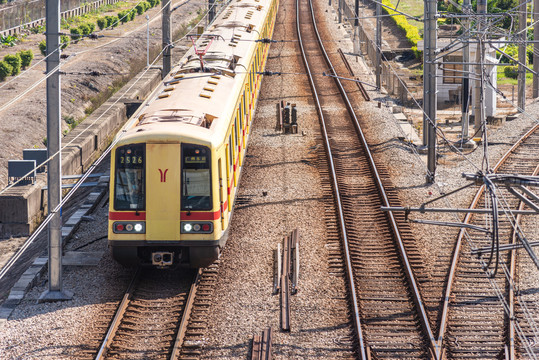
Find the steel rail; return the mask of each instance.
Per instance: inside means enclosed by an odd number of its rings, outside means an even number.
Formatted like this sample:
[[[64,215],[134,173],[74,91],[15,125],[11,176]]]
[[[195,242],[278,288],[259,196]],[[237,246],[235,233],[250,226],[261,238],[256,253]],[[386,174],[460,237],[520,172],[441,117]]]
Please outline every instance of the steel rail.
[[[355,294],[355,289],[352,272],[348,241],[344,220],[343,211],[334,168],[333,159],[328,140],[325,122],[314,83],[306,58],[301,39],[298,19],[297,28],[304,63],[305,63],[317,105],[317,110],[319,114],[325,141],[325,147],[328,154],[329,162],[332,175],[334,191],[336,195],[337,207],[339,215],[341,232],[343,236],[343,241],[345,249],[345,257],[347,269],[347,275],[349,280],[352,293],[352,298],[354,310],[354,322],[358,336],[362,359],[365,358],[367,350],[363,338],[358,311],[358,301]],[[396,244],[399,250],[399,254],[404,266],[406,275],[419,316],[422,327],[430,340],[430,350],[432,354],[436,353],[437,344],[430,326],[430,322],[416,281],[398,228],[396,220],[392,214],[387,214],[395,237]],[[389,200],[380,177],[373,158],[350,101],[339,78],[334,78],[352,119],[358,136],[366,152],[374,178],[384,204],[389,207]],[[328,64],[334,73],[336,72],[322,43],[316,24],[312,2],[309,1],[312,19],[320,48]],[[299,4],[297,12],[299,18]]]
[[[202,275],[202,269],[198,269],[197,273],[196,273],[192,284],[190,290],[182,315],[175,341],[171,352],[169,358],[170,360],[174,360],[179,358],[181,347],[183,343],[185,336],[192,309],[198,288],[199,283]]]
[[[423,300],[409,260],[407,254],[394,214],[390,213],[388,215],[395,239],[404,268],[418,313],[421,324],[430,341],[430,350],[436,359],[440,359],[441,352],[434,336]],[[334,79],[347,106],[348,111],[352,119],[358,136],[368,157],[369,163],[379,191],[382,199],[385,206],[390,206],[390,203],[373,157],[352,105],[340,79],[336,77]],[[326,60],[334,74],[335,72],[334,67],[323,45],[319,34],[314,16],[314,11],[312,5],[312,1],[310,0],[311,14],[316,32],[318,42]]]
[[[509,324],[508,349],[507,360],[512,360],[516,359],[515,346],[515,336],[516,331],[514,311],[515,307],[515,288],[510,284],[508,288],[507,300],[509,308],[509,313],[507,317],[507,323]],[[511,279],[515,279],[516,267],[516,262],[517,252],[515,248],[509,252],[510,259],[509,276]],[[518,233],[513,228],[510,245],[515,245],[517,242]],[[515,219],[516,224],[520,223],[522,215],[518,214]],[[519,210],[523,210],[525,203],[522,201],[519,202]],[[539,173],[539,166],[537,166],[533,173],[534,176]]]
[[[126,310],[132,298],[135,289],[141,275],[141,268],[139,267],[135,273],[120,303],[100,348],[94,360],[101,360],[106,358],[108,351],[125,313]],[[175,341],[168,357],[171,360],[179,358],[181,348],[185,335],[198,286],[202,273],[203,272],[199,269],[195,275],[190,290],[182,315],[179,325]]]
[[[455,244],[445,292],[443,300],[443,304],[442,313],[439,330],[437,341],[440,349],[443,348],[444,337],[447,327],[449,312],[449,303],[453,285],[455,278],[456,269],[460,258],[460,254],[462,246],[462,241],[467,230],[462,229],[459,233]],[[492,171],[497,172],[500,168],[507,160],[512,153],[529,137],[536,131],[539,129],[539,124],[537,124],[525,134],[510,148],[498,162]],[[483,195],[485,188],[483,184],[476,194],[470,206],[471,209],[476,208],[482,195]],[[470,223],[473,213],[468,213],[464,218],[463,223]]]
[[[313,76],[306,57],[306,53],[303,44],[300,28],[300,21],[299,4],[300,0],[296,0],[296,28],[303,61],[307,72],[311,88],[315,99],[317,111],[319,115],[319,119],[324,140],[324,144],[328,158],[328,164],[331,173],[333,189],[335,196],[336,206],[338,215],[341,234],[345,251],[345,258],[347,277],[349,282],[350,288],[353,311],[353,322],[357,333],[358,339],[359,355],[361,360],[368,360],[367,355],[368,351],[364,340],[360,318],[360,314],[358,298],[352,268],[352,263],[349,248],[348,236],[344,218],[344,211],[339,189],[333,156],[330,145],[325,121],[319,97],[314,83]]]
[[[135,287],[139,280],[141,272],[140,266],[136,271],[119,305],[115,315],[109,327],[109,329],[95,358],[95,360],[100,360],[104,359],[111,343],[114,337],[129,303],[132,297]]]

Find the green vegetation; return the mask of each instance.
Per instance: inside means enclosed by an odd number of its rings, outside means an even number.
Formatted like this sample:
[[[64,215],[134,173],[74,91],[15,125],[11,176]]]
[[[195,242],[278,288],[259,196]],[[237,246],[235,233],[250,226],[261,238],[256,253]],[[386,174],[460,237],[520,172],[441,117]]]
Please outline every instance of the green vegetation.
[[[71,40],[76,41],[78,41],[82,36],[82,31],[78,28],[80,27],[76,27],[74,28],[70,28]]]
[[[0,61],[0,80],[3,81],[8,76],[12,74],[13,69],[11,65],[4,61]]]
[[[0,37],[0,42],[2,46],[6,46],[11,47],[16,45],[19,40],[18,36],[16,33],[15,35],[1,36]]]
[[[517,79],[518,70],[518,66],[497,66],[497,85],[514,85],[516,86],[518,82]],[[526,72],[526,84],[531,85],[533,78],[533,74]],[[510,67],[512,69],[505,70]],[[515,76],[514,78],[511,76]]]
[[[13,55],[9,55],[9,54],[4,56],[4,62],[8,63],[12,68],[12,71],[10,75],[16,75],[20,73],[22,63],[21,58],[18,53]]]
[[[518,75],[518,66],[506,66],[504,67],[503,68],[503,72],[506,78],[517,79]]]
[[[417,48],[417,44],[420,39],[421,41],[421,36],[417,27],[410,24],[404,15],[394,15],[398,12],[388,8],[394,8],[394,5],[388,0],[382,0],[382,4],[388,7],[384,7],[384,11],[393,16],[391,17],[398,27],[405,32],[407,40],[412,44],[412,49],[417,57],[419,54]]]
[[[28,49],[30,50],[23,50],[19,52],[20,60],[21,58],[21,65],[23,69],[27,68],[31,63],[34,57],[32,50]]]
[[[107,19],[104,17],[97,19],[97,26],[102,30],[106,28],[107,28]]]
[[[45,56],[46,56],[46,40],[42,40],[39,44],[38,46],[42,55]]]

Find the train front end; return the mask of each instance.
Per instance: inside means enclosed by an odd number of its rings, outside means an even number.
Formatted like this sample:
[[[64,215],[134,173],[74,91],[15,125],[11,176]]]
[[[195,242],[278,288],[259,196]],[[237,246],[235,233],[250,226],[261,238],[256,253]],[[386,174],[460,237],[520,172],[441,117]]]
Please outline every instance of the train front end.
[[[112,152],[109,215],[109,243],[114,259],[125,266],[186,267],[205,267],[216,260],[226,240],[223,229],[220,200],[212,184],[219,184],[219,178],[216,171],[212,171],[213,165],[211,145],[169,141],[147,141],[119,144]]]

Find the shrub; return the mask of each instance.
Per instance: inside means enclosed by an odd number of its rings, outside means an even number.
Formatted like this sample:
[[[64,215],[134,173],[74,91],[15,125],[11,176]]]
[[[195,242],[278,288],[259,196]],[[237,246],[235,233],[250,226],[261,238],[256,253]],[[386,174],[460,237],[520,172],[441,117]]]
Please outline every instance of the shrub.
[[[102,18],[97,19],[97,24],[100,29],[101,30],[102,30],[108,27],[107,20],[105,17],[100,17]]]
[[[83,23],[78,26],[78,29],[82,35],[89,35],[91,33],[90,28],[87,23]]]
[[[43,56],[46,56],[46,40],[42,40],[39,44],[38,46],[39,46],[40,51]]]
[[[119,21],[117,16],[109,16],[109,15],[105,17],[107,21],[107,27],[114,27],[118,25],[118,21]]]
[[[70,29],[71,39],[74,41],[76,41],[81,38],[82,33],[80,29],[78,28],[72,28]]]
[[[504,73],[505,77],[515,79],[517,79],[518,75],[518,66],[505,66],[504,69]]]
[[[148,0],[148,2],[150,5],[150,7],[152,7],[156,6],[157,2],[157,0]]]
[[[96,24],[92,22],[88,22],[90,23],[86,23],[86,24],[88,27],[90,31],[89,34],[93,33],[95,30]]]
[[[22,62],[20,57],[18,53],[14,55],[7,55],[4,57],[4,61],[10,65],[12,66],[12,70],[11,75],[16,75],[20,73],[21,68],[21,64]]]
[[[142,2],[138,4],[137,5],[135,8],[138,15],[142,15],[145,11],[146,10],[145,5],[145,4],[146,3]]]
[[[19,55],[21,59],[21,64],[22,68],[26,68],[26,67],[30,66],[31,63],[34,57],[32,50],[28,49],[30,50],[23,50],[19,52]]]
[[[11,65],[4,61],[0,61],[0,79],[1,81],[5,80],[5,78],[11,74],[13,69]]]
[[[130,17],[127,10],[123,10],[118,13],[118,17],[122,24],[123,24],[129,21],[130,19]]]
[[[70,37],[67,35],[61,35],[60,37],[60,41],[61,45],[60,46],[62,50],[66,48],[69,45],[70,41]]]
[[[129,22],[130,21],[134,20],[137,14],[137,11],[133,9],[134,10],[130,10],[128,14],[129,18]]]
[[[416,56],[420,56],[420,51],[417,50],[417,44],[421,37],[418,28],[414,26],[409,23],[404,15],[396,15],[394,14],[399,14],[398,13],[390,8],[394,8],[390,0],[382,0],[382,4],[386,6],[391,7],[382,9],[389,14],[394,16],[391,17],[398,27],[403,30],[406,34],[406,38],[412,45],[412,49],[416,55]]]
[[[144,1],[143,3],[145,6],[145,11],[146,11],[152,7],[150,3],[148,1]]]

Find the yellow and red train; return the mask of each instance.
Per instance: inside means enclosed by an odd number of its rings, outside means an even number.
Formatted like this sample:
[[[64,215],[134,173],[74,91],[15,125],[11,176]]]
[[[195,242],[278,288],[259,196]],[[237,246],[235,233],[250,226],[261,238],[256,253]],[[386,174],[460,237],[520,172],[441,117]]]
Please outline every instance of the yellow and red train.
[[[110,202],[108,232],[109,245],[115,260],[126,266],[145,265],[160,267],[179,266],[206,267],[217,259],[226,242],[255,107],[270,44],[264,40],[272,37],[279,0],[233,0],[204,33],[164,80],[156,96],[144,106],[142,113],[127,124],[111,154]]]

